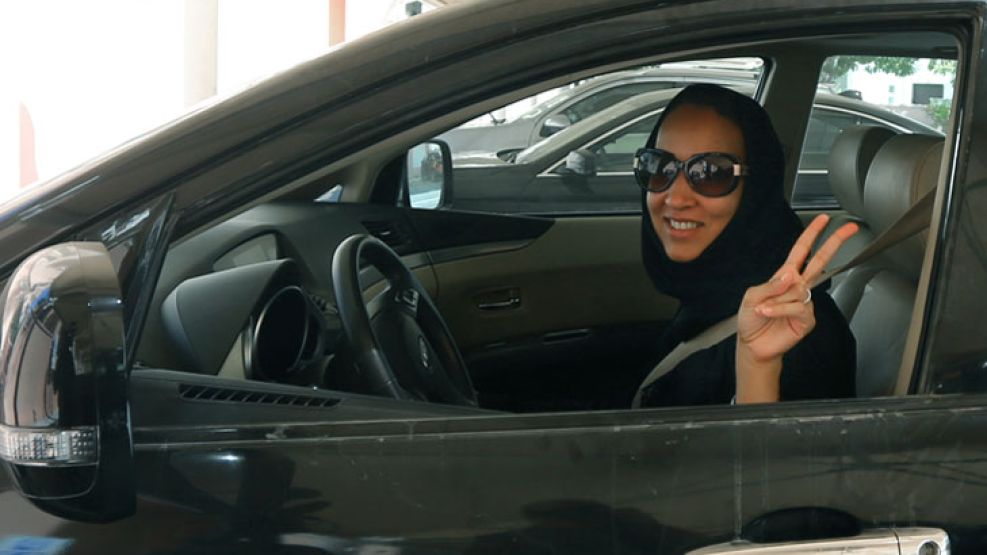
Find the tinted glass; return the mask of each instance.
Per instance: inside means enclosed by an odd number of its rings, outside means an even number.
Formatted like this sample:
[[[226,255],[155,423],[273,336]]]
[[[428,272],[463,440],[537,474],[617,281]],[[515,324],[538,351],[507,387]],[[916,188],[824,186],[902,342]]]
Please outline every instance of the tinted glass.
[[[630,173],[633,161],[633,156],[636,150],[644,146],[652,128],[657,115],[651,115],[628,127],[614,136],[598,144],[591,146],[590,150],[596,155],[597,172],[617,172]]]
[[[634,181],[631,165],[634,151],[644,145],[658,112],[679,88],[698,82],[730,86],[746,94],[753,94],[765,68],[763,60],[752,58],[731,58],[636,67],[599,75],[536,94],[483,115],[435,137],[449,144],[452,155],[452,187],[448,209],[530,214],[607,213],[637,211],[640,205],[640,190]],[[566,166],[564,161],[577,159],[584,162],[578,170]],[[550,118],[553,132],[543,134],[543,127]],[[586,150],[575,157],[569,157],[574,150]],[[644,99],[644,93],[655,97]]]
[[[603,90],[582,99],[561,111],[573,124],[593,114],[611,106],[621,101],[641,93],[671,87],[673,83],[649,82],[643,83],[627,83]]]
[[[829,153],[835,141],[844,130],[854,125],[874,125],[891,129],[899,133],[940,134],[949,118],[956,62],[938,59],[893,57],[835,56],[827,59],[822,66],[814,107],[807,128],[791,203],[796,209],[831,209],[840,208],[830,189],[827,166]]]

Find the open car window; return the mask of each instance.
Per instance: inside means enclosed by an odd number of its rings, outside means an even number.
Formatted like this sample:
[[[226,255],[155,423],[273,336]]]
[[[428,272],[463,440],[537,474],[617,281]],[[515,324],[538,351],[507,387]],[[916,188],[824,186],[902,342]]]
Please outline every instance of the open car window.
[[[423,284],[409,299],[435,295],[435,308],[448,322],[450,334],[463,350],[463,365],[476,388],[478,408],[507,412],[543,412],[625,408],[639,378],[657,362],[649,357],[655,340],[674,315],[674,300],[658,295],[640,269],[639,231],[641,192],[630,171],[632,153],[643,144],[661,110],[682,87],[677,85],[633,94],[553,132],[519,152],[458,153],[446,133],[393,156],[375,159],[376,168],[365,174],[360,166],[319,177],[317,183],[361,182],[372,190],[368,203],[339,198],[337,204],[270,202],[184,241],[171,252],[155,301],[160,308],[153,315],[142,346],[143,364],[235,379],[324,386],[357,394],[382,394],[350,373],[355,364],[341,318],[327,253],[335,250],[349,234],[366,233],[392,247]],[[896,131],[908,129],[941,141],[943,135],[927,124],[904,127],[910,119],[817,86],[801,151],[802,160],[818,163],[845,131],[883,122]],[[690,68],[690,78],[713,80],[751,96],[759,89],[749,70]],[[609,80],[618,88],[633,77],[666,70],[661,64],[583,79],[566,91]],[[864,379],[863,396],[890,392],[895,382],[890,363],[882,366],[880,380]],[[379,269],[359,272],[369,301],[388,288]],[[235,323],[218,347],[195,326],[215,326],[225,313]],[[909,288],[897,306],[909,312],[921,263],[915,254],[908,254]],[[758,71],[784,71],[786,60],[773,50],[753,64]],[[796,198],[808,203],[804,177],[820,170],[802,165],[796,183]],[[605,311],[567,301],[593,289]],[[620,289],[611,289],[605,276],[612,272],[634,276]],[[892,340],[899,345],[911,322],[899,315]],[[427,364],[436,354],[412,349],[406,356]],[[597,368],[616,363],[626,371],[603,378]],[[833,290],[839,304],[845,302],[834,288],[868,287],[868,282],[844,284],[837,279]],[[568,273],[571,289],[557,288],[553,276]],[[553,390],[565,368],[573,387]],[[243,290],[237,301],[223,301],[222,290]],[[795,207],[838,208],[823,199]],[[291,324],[290,313],[306,313],[305,322]],[[785,134],[787,125],[778,125],[788,143],[803,139]],[[856,306],[846,305],[847,320],[858,314]],[[784,79],[772,79],[767,86],[784,87]],[[600,274],[578,270],[594,263]],[[515,219],[518,214],[541,216],[533,219]],[[431,398],[423,388],[412,396]],[[261,352],[278,344],[284,351]],[[933,34],[930,42],[949,40]]]
[[[948,59],[880,56],[841,56],[828,57],[823,64],[816,97],[803,144],[792,200],[793,207],[800,209],[833,209],[841,207],[828,182],[829,155],[835,141],[845,130],[857,126],[875,126],[900,134],[925,134],[942,136],[950,115],[956,72],[956,62]]]
[[[631,175],[630,157],[625,156],[631,137],[625,137],[612,156],[596,159],[599,140],[620,133],[647,113],[657,114],[676,92],[691,83],[712,83],[732,87],[753,95],[766,72],[765,60],[755,57],[734,57],[648,65],[601,74],[534,95],[491,113],[493,117],[477,119],[434,137],[449,145],[454,183],[451,193],[442,205],[431,204],[426,191],[410,197],[410,206],[422,208],[443,208],[517,214],[614,213],[635,211],[633,199],[636,193]],[[604,192],[593,199],[574,191],[567,196],[551,181],[568,171],[560,164],[571,152],[586,148],[593,158],[585,170],[586,189]],[[518,111],[520,106],[529,106],[521,117],[497,116]]]

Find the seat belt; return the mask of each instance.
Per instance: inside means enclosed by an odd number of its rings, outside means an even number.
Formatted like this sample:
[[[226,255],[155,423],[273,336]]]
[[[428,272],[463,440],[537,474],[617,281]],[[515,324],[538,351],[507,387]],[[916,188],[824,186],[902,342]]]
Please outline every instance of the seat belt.
[[[930,223],[936,188],[931,188],[887,229],[856,256],[844,265],[824,272],[810,285],[810,289],[838,274],[854,267],[870,259],[879,253],[927,228]],[[647,376],[639,387],[632,402],[632,408],[640,407],[642,393],[647,387],[670,371],[686,358],[697,351],[711,347],[737,333],[737,315],[736,314],[714,324],[691,339],[681,342],[661,360]]]

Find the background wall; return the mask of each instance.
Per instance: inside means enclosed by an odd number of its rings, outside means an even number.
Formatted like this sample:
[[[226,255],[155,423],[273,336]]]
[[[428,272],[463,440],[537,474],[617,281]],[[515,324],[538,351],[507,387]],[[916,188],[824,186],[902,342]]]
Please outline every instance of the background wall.
[[[227,95],[271,74],[321,54],[331,47],[330,22],[336,17],[345,30],[344,40],[351,40],[407,18],[404,0],[103,0],[5,0],[0,3],[0,69],[3,75],[0,90],[0,202],[33,183],[53,177],[115,146],[175,118],[214,94]],[[446,2],[438,0],[424,0],[421,7],[424,13]]]

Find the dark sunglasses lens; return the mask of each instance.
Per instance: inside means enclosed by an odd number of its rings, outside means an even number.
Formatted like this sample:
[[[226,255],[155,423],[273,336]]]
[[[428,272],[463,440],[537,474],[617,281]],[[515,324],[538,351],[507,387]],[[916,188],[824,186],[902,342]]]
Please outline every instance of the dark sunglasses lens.
[[[702,195],[714,197],[728,195],[735,187],[737,179],[734,175],[734,161],[724,156],[712,155],[707,155],[691,160],[686,169],[689,180],[695,190]]]
[[[658,192],[666,190],[673,182],[677,173],[677,167],[675,158],[667,153],[655,151],[647,151],[640,154],[638,167],[635,171],[635,175],[640,186],[649,191]]]

